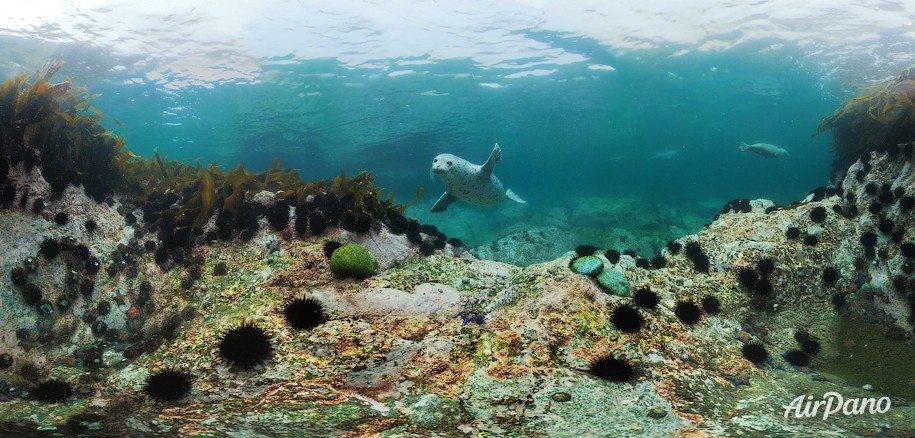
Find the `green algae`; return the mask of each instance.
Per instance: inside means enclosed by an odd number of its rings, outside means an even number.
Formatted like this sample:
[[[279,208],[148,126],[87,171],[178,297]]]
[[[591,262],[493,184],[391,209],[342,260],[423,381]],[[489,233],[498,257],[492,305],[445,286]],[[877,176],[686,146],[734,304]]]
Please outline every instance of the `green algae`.
[[[329,265],[331,271],[338,275],[358,279],[363,279],[371,277],[375,272],[378,266],[376,259],[368,250],[365,246],[359,244],[351,243],[343,246],[333,251]]]

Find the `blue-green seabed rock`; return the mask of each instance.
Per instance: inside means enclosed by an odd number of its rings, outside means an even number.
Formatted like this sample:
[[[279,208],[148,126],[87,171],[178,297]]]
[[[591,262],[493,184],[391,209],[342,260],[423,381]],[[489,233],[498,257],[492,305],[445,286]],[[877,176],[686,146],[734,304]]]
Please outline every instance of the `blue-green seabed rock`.
[[[580,274],[595,276],[601,273],[604,269],[603,262],[599,257],[593,256],[582,256],[572,261],[570,268],[572,271]]]
[[[622,297],[628,297],[630,294],[630,287],[623,273],[620,272],[615,269],[604,269],[596,279],[599,285],[605,292]]]

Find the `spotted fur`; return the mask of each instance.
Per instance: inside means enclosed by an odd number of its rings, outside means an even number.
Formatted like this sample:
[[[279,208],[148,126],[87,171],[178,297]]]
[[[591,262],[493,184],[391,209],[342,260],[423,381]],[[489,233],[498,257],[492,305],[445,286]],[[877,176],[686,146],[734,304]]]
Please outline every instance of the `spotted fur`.
[[[506,199],[510,199],[519,203],[526,203],[511,191],[506,189],[492,171],[495,165],[501,158],[501,149],[496,143],[487,162],[482,165],[476,165],[454,155],[450,154],[441,154],[435,157],[432,164],[431,173],[439,177],[446,190],[432,208],[431,212],[444,212],[451,203],[462,200],[475,205],[488,206],[494,205]]]

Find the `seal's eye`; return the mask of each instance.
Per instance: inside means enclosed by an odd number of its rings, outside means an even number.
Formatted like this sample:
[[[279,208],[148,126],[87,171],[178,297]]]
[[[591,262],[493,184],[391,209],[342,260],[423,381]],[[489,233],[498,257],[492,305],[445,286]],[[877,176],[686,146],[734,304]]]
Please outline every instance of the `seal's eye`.
[[[451,166],[452,164],[451,160],[450,162],[449,160],[447,163],[448,166]]]
[[[433,163],[437,163],[438,159],[436,157],[433,161]]]

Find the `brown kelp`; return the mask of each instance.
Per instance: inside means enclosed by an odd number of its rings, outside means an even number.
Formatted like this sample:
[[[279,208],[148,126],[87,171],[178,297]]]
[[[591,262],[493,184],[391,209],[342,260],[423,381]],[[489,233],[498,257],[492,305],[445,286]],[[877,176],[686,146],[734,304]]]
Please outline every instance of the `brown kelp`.
[[[822,120],[815,135],[831,130],[833,133],[836,158],[833,169],[844,169],[864,153],[871,151],[889,151],[894,149],[897,144],[915,140],[915,67],[911,67],[895,78],[885,81],[862,90],[858,96],[848,101],[834,113]]]
[[[69,79],[53,84],[51,80],[63,63],[54,63],[44,73],[37,73],[32,80],[25,74],[6,81],[0,91],[0,175],[6,180],[9,168],[23,164],[28,169],[38,166],[51,185],[54,196],[60,196],[68,184],[83,187],[88,194],[98,201],[115,194],[144,208],[144,221],[159,221],[167,231],[165,240],[179,246],[189,245],[214,215],[224,215],[229,222],[245,216],[245,224],[251,225],[251,211],[241,211],[253,205],[253,196],[263,191],[270,191],[274,201],[302,208],[301,212],[322,208],[322,200],[332,200],[334,210],[349,209],[366,213],[383,222],[401,218],[407,206],[394,204],[392,194],[374,185],[374,176],[366,171],[350,178],[342,173],[332,180],[303,182],[296,170],[281,167],[277,158],[269,170],[251,173],[240,165],[224,172],[215,165],[190,165],[163,157],[156,147],[153,158],[142,158],[126,148],[124,137],[113,134],[99,123],[106,116],[88,103],[91,98],[85,88],[72,87]],[[325,216],[333,216],[325,205]]]
[[[0,153],[9,166],[16,166],[23,162],[27,170],[39,165],[46,180],[50,183],[54,195],[59,197],[68,183],[83,186],[87,194],[98,200],[105,199],[123,179],[124,175],[117,155],[131,155],[124,145],[124,138],[115,136],[98,123],[105,115],[88,103],[92,96],[88,96],[85,88],[72,87],[69,79],[57,84],[49,81],[63,64],[55,63],[29,83],[29,75],[24,74],[5,81],[0,91]]]

